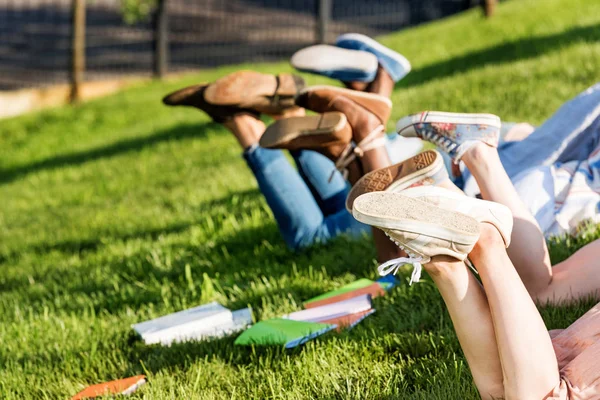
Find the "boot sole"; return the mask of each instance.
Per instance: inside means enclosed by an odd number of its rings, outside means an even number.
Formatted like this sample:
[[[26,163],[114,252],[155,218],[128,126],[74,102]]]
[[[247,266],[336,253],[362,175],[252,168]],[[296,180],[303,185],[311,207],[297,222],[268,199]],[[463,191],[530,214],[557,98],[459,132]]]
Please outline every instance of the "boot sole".
[[[463,245],[473,245],[479,237],[479,225],[476,220],[464,214],[439,208],[422,201],[404,196],[398,193],[381,192],[365,193],[356,199],[353,208],[353,216],[359,221],[375,227],[413,233],[449,241]]]
[[[353,203],[357,197],[365,193],[384,191],[399,191],[406,188],[425,177],[431,172],[443,167],[443,161],[436,151],[432,150],[427,150],[400,163],[365,174],[352,188],[347,197],[346,202],[346,208],[351,214]]]
[[[491,114],[452,113],[435,111],[425,111],[421,113],[408,116],[401,119],[397,122],[396,129],[397,133],[402,136],[411,137],[417,136],[414,126],[420,123],[442,123],[465,124],[485,125],[495,127],[499,129],[501,126],[501,121],[498,116]]]
[[[324,135],[331,134],[343,128],[347,123],[345,115],[339,112],[327,112],[319,115],[315,115],[296,117],[292,117],[278,120],[272,124],[266,129],[259,142],[260,146],[266,148],[278,148],[301,136],[316,135]]]

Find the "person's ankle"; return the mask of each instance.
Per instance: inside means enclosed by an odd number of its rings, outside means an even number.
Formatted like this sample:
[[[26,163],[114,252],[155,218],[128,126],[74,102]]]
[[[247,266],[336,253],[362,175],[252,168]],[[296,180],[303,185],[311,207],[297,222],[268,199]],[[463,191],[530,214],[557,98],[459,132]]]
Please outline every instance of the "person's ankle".
[[[390,98],[393,91],[395,82],[389,73],[379,64],[375,79],[369,84],[365,90],[371,93],[375,93],[383,96],[387,98]]]
[[[236,137],[243,150],[247,149],[257,144],[265,130],[265,126],[263,122],[250,114],[236,114],[230,119],[222,124]]]
[[[452,257],[448,256],[434,256],[429,263],[423,265],[424,270],[432,277],[447,277],[453,275],[457,268],[461,268],[464,266],[462,262]]]
[[[370,135],[370,134],[381,126],[381,122],[379,120],[375,115],[370,112],[366,110],[362,110],[358,116],[357,121],[353,129],[353,139],[355,143],[359,143]],[[382,131],[383,135],[386,133]]]
[[[480,234],[479,238],[472,251],[472,253],[478,254],[484,251],[494,250],[498,248],[505,249],[505,244],[501,234],[495,226],[489,223],[484,222],[480,224]]]
[[[497,155],[497,149],[486,144],[482,142],[478,142],[473,145],[462,155],[461,159],[467,166],[471,163],[476,163],[485,162],[490,156]]]
[[[348,82],[341,82],[349,89],[359,91],[365,91],[368,86],[367,82],[350,81]]]

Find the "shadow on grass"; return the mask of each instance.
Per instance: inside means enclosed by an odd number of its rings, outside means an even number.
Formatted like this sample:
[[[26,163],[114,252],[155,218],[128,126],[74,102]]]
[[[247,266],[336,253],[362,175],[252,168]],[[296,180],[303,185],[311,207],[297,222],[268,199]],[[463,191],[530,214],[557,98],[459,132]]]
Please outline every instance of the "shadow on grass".
[[[268,286],[263,290],[249,290],[250,284],[260,277],[277,280],[283,276],[293,276],[295,272],[308,278],[314,272],[326,267],[328,275],[334,277],[352,273],[360,277],[365,276],[370,265],[371,249],[370,242],[354,245],[352,239],[340,237],[325,245],[320,245],[307,251],[294,252],[286,248],[274,224],[258,228],[246,229],[200,248],[190,244],[178,244],[162,249],[158,256],[160,260],[158,265],[149,250],[143,250],[123,258],[116,258],[104,264],[110,270],[103,274],[108,279],[82,279],[87,273],[83,269],[63,270],[41,273],[33,278],[42,286],[60,288],[51,295],[77,298],[81,295],[92,296],[95,292],[93,308],[97,312],[117,313],[128,308],[138,308],[151,303],[162,304],[165,294],[162,290],[165,285],[184,292],[176,297],[198,298],[189,291],[186,276],[186,265],[190,265],[197,291],[202,292],[203,275],[207,274],[223,290],[226,297],[231,289],[235,299],[226,305],[234,309],[249,306],[259,310],[265,298],[287,298],[291,292],[298,303],[319,294],[319,285],[308,279],[301,280],[291,279],[285,287]],[[5,279],[0,287],[1,291],[28,291],[29,283],[25,276]],[[40,308],[47,303],[49,292],[27,292],[28,303],[33,309]],[[82,313],[86,311],[76,302],[66,302],[61,309],[66,312]],[[184,232],[188,227],[176,227],[173,231]],[[115,290],[115,279],[123,286]],[[147,237],[145,233],[139,237]]]
[[[221,129],[221,125],[214,123],[206,123],[204,124],[191,124],[179,125],[171,129],[160,131],[148,136],[132,138],[118,141],[105,146],[75,153],[60,155],[20,166],[0,170],[0,184],[9,183],[26,175],[44,170],[50,170],[70,166],[80,165],[87,162],[110,157],[133,151],[137,151],[167,141],[194,138],[201,138],[206,137],[209,131],[213,131]]]
[[[466,72],[472,69],[489,64],[501,64],[526,59],[535,58],[543,54],[558,50],[562,47],[578,42],[600,41],[600,26],[590,26],[573,28],[565,32],[544,36],[506,42],[496,46],[473,52],[422,68],[414,70],[398,83],[396,87],[410,87],[422,84],[432,80]]]
[[[95,252],[109,241],[125,241],[139,239],[146,239],[155,240],[161,236],[180,233],[187,230],[201,222],[201,219],[186,222],[173,224],[166,227],[160,227],[138,231],[107,235],[101,235],[95,238],[87,238],[76,240],[67,240],[50,243],[43,243],[27,246],[4,254],[0,254],[0,265],[10,260],[17,258],[21,255],[26,254],[44,255],[56,251],[64,253],[67,255],[82,255],[88,252]],[[235,195],[238,206],[237,211],[232,215],[239,215],[250,210],[246,207],[240,207],[239,204],[245,204],[258,201],[262,195],[258,189],[250,189],[245,191],[236,192]],[[218,199],[216,199],[203,203],[202,209],[211,210],[221,207],[231,207],[233,196],[229,196]],[[14,286],[5,284],[0,286],[0,290],[10,290]]]

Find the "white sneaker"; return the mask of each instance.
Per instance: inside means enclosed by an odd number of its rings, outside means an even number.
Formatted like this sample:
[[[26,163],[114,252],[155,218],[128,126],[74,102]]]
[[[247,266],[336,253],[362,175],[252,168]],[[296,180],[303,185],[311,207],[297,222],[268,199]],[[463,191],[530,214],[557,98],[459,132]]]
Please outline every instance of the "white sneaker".
[[[441,208],[462,213],[472,217],[479,222],[485,222],[494,225],[504,239],[507,248],[510,244],[513,222],[513,216],[511,211],[505,206],[499,203],[472,198],[440,187],[432,186],[422,186],[420,187],[412,187],[400,192],[405,196],[418,199],[429,203]]]
[[[406,251],[410,257],[391,260],[383,264],[378,268],[380,275],[386,275],[396,271],[402,265],[408,263],[413,264],[414,268],[410,283],[419,281],[423,263],[428,263],[432,257],[439,255],[447,255],[460,260],[465,260],[479,238],[479,223],[473,218],[461,213],[437,207],[429,203],[397,193],[385,192],[372,192],[361,195],[353,203],[353,215],[359,221],[379,228],[402,249]]]

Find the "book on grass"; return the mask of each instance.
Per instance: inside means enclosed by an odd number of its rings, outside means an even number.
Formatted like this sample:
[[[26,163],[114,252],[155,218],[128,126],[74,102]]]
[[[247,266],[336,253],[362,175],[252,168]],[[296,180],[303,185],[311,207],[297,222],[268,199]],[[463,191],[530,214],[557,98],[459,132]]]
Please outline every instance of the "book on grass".
[[[72,397],[71,400],[75,400],[92,399],[98,397],[105,396],[128,395],[133,393],[141,386],[146,383],[145,375],[139,375],[133,377],[122,379],[94,385],[86,388]]]
[[[330,320],[347,316],[357,313],[370,310],[372,308],[371,299],[369,294],[365,294],[357,297],[342,301],[317,307],[310,308],[285,315],[283,318],[291,319],[296,321],[313,322],[321,322],[326,320]]]
[[[146,344],[160,343],[166,345],[176,341],[182,341],[190,339],[199,339],[208,337],[223,336],[228,333],[244,328],[251,323],[251,309],[239,310],[233,313],[228,309],[216,302],[206,304],[133,325],[133,329],[140,335]]]
[[[361,279],[361,280],[351,283],[333,291],[328,292],[324,294],[311,299],[303,303],[304,307],[308,309],[311,308],[318,307],[366,295],[373,297],[384,295],[385,291],[379,283],[371,281],[367,279]]]
[[[368,309],[370,310],[362,311],[357,313],[341,316],[335,317],[331,319],[321,321],[321,323],[333,324],[337,326],[336,331],[339,332],[345,329],[351,329],[367,317],[372,314],[377,310],[374,309]]]
[[[175,336],[167,343],[160,342],[164,344],[169,344],[173,342],[180,342],[188,340],[202,340],[212,338],[219,338],[243,330],[252,324],[252,313],[250,308],[237,310],[232,312],[232,321],[214,326],[209,326],[203,329],[199,329],[196,331]]]
[[[235,345],[279,345],[288,348],[293,348],[329,331],[336,328],[336,325],[319,323],[308,322],[279,318],[267,320],[258,322],[242,333],[235,341]]]

